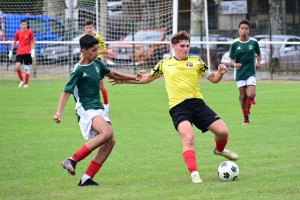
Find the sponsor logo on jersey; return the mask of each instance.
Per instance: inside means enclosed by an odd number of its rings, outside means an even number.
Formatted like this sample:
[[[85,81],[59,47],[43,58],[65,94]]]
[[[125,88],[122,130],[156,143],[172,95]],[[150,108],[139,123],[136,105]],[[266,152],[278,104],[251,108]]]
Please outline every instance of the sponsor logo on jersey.
[[[249,45],[249,50],[252,50],[253,48],[253,46],[251,45]]]
[[[99,68],[97,67],[95,67],[97,73],[99,73]]]
[[[189,62],[186,64],[188,67],[193,67],[193,63]]]
[[[87,76],[87,75],[84,71],[83,76],[83,77]]]
[[[242,48],[240,46],[236,49],[240,50]]]

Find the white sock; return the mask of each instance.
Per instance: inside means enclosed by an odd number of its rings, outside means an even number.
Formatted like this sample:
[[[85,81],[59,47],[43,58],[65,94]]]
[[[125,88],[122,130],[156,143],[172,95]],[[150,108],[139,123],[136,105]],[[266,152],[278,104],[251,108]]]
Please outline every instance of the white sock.
[[[81,180],[81,184],[83,184],[86,180],[92,178],[86,174],[84,174]]]
[[[69,159],[75,161],[76,162],[71,156]]]

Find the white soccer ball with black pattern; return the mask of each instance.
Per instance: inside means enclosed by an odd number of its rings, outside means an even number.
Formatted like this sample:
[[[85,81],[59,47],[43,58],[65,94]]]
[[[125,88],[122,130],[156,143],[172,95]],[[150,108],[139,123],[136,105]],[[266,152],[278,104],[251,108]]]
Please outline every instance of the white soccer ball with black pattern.
[[[239,168],[237,164],[231,161],[225,161],[220,164],[218,168],[218,175],[221,180],[226,181],[234,181],[239,175]]]

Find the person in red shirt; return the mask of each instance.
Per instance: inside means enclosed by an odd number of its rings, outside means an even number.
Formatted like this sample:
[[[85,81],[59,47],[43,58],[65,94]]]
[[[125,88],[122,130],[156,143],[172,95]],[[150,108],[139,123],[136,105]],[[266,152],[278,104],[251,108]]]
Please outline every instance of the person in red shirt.
[[[25,89],[28,85],[30,76],[30,66],[32,63],[32,58],[35,58],[35,39],[32,30],[28,29],[28,24],[26,20],[21,20],[20,27],[21,25],[21,29],[16,31],[15,35],[14,36],[14,40],[11,49],[9,53],[9,59],[12,60],[13,50],[15,48],[17,40],[19,42],[17,51],[16,55],[16,69],[20,82],[19,87],[20,87],[24,84]],[[25,77],[25,81],[24,82],[21,66],[24,62]]]

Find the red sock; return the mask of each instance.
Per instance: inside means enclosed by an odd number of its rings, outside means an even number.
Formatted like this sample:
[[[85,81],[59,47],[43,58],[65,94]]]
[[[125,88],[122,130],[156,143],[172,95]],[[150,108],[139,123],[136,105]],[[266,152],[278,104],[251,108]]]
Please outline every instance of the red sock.
[[[73,161],[79,162],[90,154],[91,152],[86,146],[86,145],[83,146],[71,157],[75,160]]]
[[[104,90],[101,90],[102,96],[103,96],[104,104],[108,104],[108,93],[106,89],[102,89]]]
[[[183,157],[188,168],[188,169],[190,172],[191,173],[195,171],[197,171],[196,156],[195,152],[193,151],[195,150],[188,150],[183,153]]]
[[[23,77],[22,72],[19,68],[17,71],[18,76],[21,82],[22,80],[23,82]]]
[[[219,153],[220,152],[224,151],[225,147],[228,142],[228,137],[225,141],[219,142],[216,141],[216,149]]]
[[[252,100],[248,97],[247,96],[247,101],[246,101],[248,109],[248,114],[250,112],[251,104],[252,104]]]
[[[99,163],[93,160],[92,160],[90,164],[85,172],[85,174],[86,174],[92,178],[93,178],[98,171],[99,171],[102,166],[103,165]]]
[[[250,103],[247,104],[248,108],[248,112],[249,114],[250,110],[252,104]]]
[[[25,83],[23,84],[28,85],[30,76],[31,75],[26,73],[25,76]]]
[[[248,118],[249,111],[247,107],[246,109],[242,109],[242,110],[244,117],[244,118]]]

